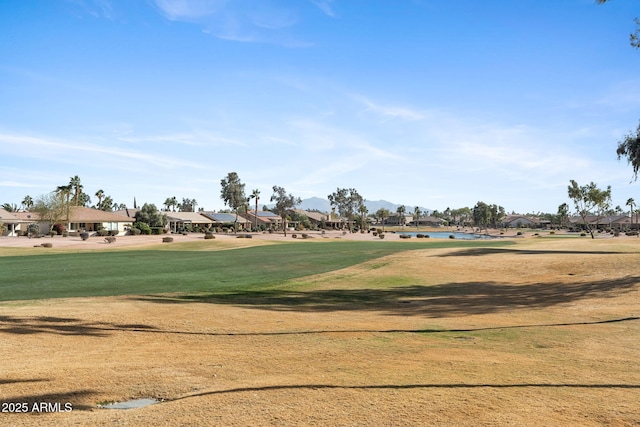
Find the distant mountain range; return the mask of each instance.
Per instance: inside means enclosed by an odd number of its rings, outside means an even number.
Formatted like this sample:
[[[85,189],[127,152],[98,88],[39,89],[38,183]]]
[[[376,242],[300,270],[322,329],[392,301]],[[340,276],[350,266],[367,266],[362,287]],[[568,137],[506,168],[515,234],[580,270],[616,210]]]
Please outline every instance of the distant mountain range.
[[[328,213],[331,212],[331,203],[326,199],[315,197],[310,197],[312,198],[303,199],[301,204],[297,206],[299,209],[308,210],[315,210]],[[365,205],[371,215],[382,208],[388,209],[390,212],[395,213],[397,209],[401,204],[396,204],[383,200],[375,201],[365,200]],[[414,210],[414,206],[405,205],[407,214],[411,214]],[[432,210],[424,207],[420,207],[421,211],[430,214]]]

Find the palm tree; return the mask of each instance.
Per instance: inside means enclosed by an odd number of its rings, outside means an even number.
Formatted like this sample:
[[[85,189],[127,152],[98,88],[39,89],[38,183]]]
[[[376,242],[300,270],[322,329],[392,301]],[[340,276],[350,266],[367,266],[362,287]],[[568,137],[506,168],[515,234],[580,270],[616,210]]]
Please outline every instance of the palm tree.
[[[66,214],[67,212],[66,218],[67,222],[69,221],[70,213],[70,198],[72,190],[72,185],[70,184],[68,185],[58,186],[55,191],[55,193],[63,198],[66,208]]]
[[[75,175],[77,176],[71,177],[69,185],[72,190],[74,195],[73,200],[75,206],[79,206],[80,196],[81,191],[82,193],[83,186],[81,185],[81,181],[79,177],[80,176]]]
[[[101,209],[101,204],[102,200],[105,196],[104,190],[100,189],[95,193],[95,195],[98,199],[98,201],[97,205],[98,209]]]
[[[170,198],[170,206],[172,207],[172,211],[175,212],[175,208],[176,208],[178,204],[177,197],[174,196]]]
[[[16,212],[18,211],[18,207],[16,204],[6,203],[5,203],[0,206],[0,207],[8,212]]]
[[[385,224],[384,220],[389,217],[390,213],[389,210],[388,210],[384,208],[380,208],[375,214],[379,219],[382,224],[383,230],[384,233],[385,229],[385,227],[384,229]]]
[[[635,200],[633,198],[629,198],[626,203],[627,206],[630,206],[630,213],[631,229],[633,229],[633,208],[635,204]]]
[[[254,223],[254,230],[257,231],[257,228],[258,204],[260,192],[258,189],[253,189],[250,198],[255,198],[255,202]]]
[[[404,229],[405,219],[406,207],[403,205],[399,205],[396,211],[396,214],[397,212],[399,218],[398,219],[399,223],[403,226]]]
[[[21,203],[25,210],[29,210],[33,207],[34,203],[33,198],[32,200],[31,196],[27,195],[23,200]]]
[[[420,207],[416,206],[413,213],[415,222],[416,222],[416,228],[418,232],[419,230],[419,221],[422,214]]]
[[[365,200],[363,199],[362,203],[359,205],[357,210],[360,215],[360,226],[363,233],[365,229],[368,229],[367,223],[367,219],[368,209],[365,204]]]

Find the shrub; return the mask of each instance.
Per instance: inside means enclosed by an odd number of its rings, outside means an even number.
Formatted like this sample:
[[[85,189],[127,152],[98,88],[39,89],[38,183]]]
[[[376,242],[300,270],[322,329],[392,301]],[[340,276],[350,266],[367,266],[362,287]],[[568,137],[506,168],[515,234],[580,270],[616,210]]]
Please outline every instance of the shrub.
[[[523,232],[522,231],[518,231],[517,234],[519,236],[523,235]]]
[[[378,234],[378,233],[374,231],[373,233],[372,233],[375,238]]]
[[[384,233],[379,233],[378,237],[381,239],[384,239],[385,235]]]
[[[119,234],[119,230],[109,230],[109,236],[117,236]]]
[[[426,238],[430,238],[430,235],[426,234],[428,235],[423,236]]]
[[[27,230],[27,234],[30,235],[37,235],[40,233],[40,229],[38,224],[36,223],[32,223],[28,225]]]
[[[583,232],[579,235],[582,237],[585,237],[586,235],[587,234]]]
[[[163,243],[169,243],[173,242],[173,237],[163,237],[162,240]]]
[[[450,236],[449,234],[449,239],[455,239],[455,235],[451,234]]]
[[[553,235],[555,234],[555,231],[550,231],[550,234]]]
[[[89,236],[89,233],[87,232],[82,232],[79,234],[81,238],[83,241],[88,240]]]
[[[151,231],[151,234],[155,235],[159,235],[163,234],[164,228],[165,227],[150,227]]]
[[[147,223],[143,222],[135,222],[133,225],[134,228],[140,230],[140,234],[150,235],[152,232],[151,228]]]
[[[104,237],[109,235],[109,231],[104,229],[101,229],[97,231],[98,236]]]
[[[105,236],[105,241],[110,244],[116,241],[116,237],[110,236],[106,237]]]
[[[419,233],[415,236],[418,238],[424,238],[425,236],[424,234],[420,233]]]
[[[63,237],[67,237],[69,236],[69,232],[68,231],[64,231],[62,234]]]
[[[400,234],[399,237],[403,239],[407,239],[411,238],[411,236],[406,234]]]
[[[50,237],[53,237],[57,235],[59,233],[55,230],[50,230],[49,233]]]
[[[205,233],[204,239],[215,239],[215,237],[212,232],[209,232]]]
[[[53,225],[52,230],[56,231],[58,235],[62,235],[66,230],[65,224],[57,223]]]
[[[292,238],[295,238],[293,239],[297,238],[297,234],[292,234]]]
[[[48,248],[52,248],[53,246],[53,244],[51,243],[44,243],[40,245],[43,247]]]
[[[130,228],[129,231],[130,234],[136,236],[134,235],[139,235],[141,234],[141,230],[137,228]]]

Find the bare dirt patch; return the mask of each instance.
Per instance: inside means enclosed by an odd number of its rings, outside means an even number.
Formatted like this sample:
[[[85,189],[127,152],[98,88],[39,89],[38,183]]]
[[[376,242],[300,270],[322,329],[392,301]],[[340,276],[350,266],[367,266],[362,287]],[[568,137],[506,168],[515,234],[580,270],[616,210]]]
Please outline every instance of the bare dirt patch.
[[[283,288],[257,298],[183,300],[174,295],[67,299],[0,303],[1,402],[50,403],[72,403],[73,412],[1,414],[3,425],[534,425],[632,425],[640,423],[640,370],[638,365],[640,321],[640,242],[634,240],[526,239],[511,247],[422,250],[399,254],[338,271],[293,281]],[[100,409],[98,404],[139,398],[158,398],[162,403],[124,411]]]

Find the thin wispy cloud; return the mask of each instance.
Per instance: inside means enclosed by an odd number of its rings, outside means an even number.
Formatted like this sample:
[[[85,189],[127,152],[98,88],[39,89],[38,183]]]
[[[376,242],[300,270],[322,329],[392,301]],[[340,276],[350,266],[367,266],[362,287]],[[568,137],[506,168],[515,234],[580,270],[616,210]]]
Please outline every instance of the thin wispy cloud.
[[[288,47],[306,47],[312,44],[299,38],[291,31],[299,22],[300,11],[290,3],[279,0],[270,1],[238,0],[233,1],[221,0],[154,0],[155,6],[164,17],[170,20],[187,22],[200,25],[205,33],[210,34],[218,38],[231,41],[279,44]]]
[[[386,105],[379,103],[377,103],[361,95],[352,95],[353,99],[366,107],[365,111],[379,116],[386,120],[391,119],[398,119],[412,121],[424,119],[424,116],[422,112],[405,107],[390,105]]]
[[[154,0],[155,4],[158,9],[168,20],[179,21],[198,22],[222,10],[227,2],[226,0]]]
[[[337,17],[332,7],[333,0],[309,0],[324,13],[328,16],[333,18]]]
[[[173,157],[165,156],[104,145],[89,144],[85,142],[59,141],[52,139],[22,135],[0,134],[0,142],[12,145],[19,145],[22,149],[19,154],[24,157],[57,156],[60,152],[69,153],[65,156],[68,161],[86,162],[86,156],[97,156],[93,158],[106,154],[111,161],[124,160],[134,161],[154,166],[170,169],[184,167],[203,169],[204,165],[194,162],[183,160]]]

